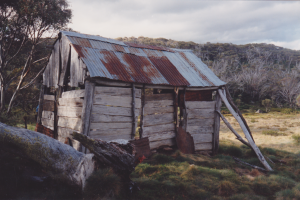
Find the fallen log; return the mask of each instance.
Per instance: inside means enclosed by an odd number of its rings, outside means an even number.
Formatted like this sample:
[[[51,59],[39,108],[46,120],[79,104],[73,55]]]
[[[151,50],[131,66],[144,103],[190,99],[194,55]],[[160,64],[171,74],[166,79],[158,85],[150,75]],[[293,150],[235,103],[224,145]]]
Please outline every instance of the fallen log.
[[[22,128],[12,127],[2,123],[0,123],[0,137],[1,149],[11,152],[20,156],[31,160],[37,163],[54,179],[65,182],[71,185],[75,185],[82,188],[85,186],[86,180],[92,173],[95,168],[95,163],[93,159],[94,155],[92,154],[84,154],[76,150],[70,146],[62,143],[52,138],[37,132]]]

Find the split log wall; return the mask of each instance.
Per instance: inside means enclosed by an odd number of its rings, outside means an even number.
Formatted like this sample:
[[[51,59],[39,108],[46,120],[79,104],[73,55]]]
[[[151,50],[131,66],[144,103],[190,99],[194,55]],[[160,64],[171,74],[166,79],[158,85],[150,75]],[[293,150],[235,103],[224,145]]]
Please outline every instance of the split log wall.
[[[150,144],[150,149],[154,149],[164,145],[171,146],[175,145],[175,136],[174,113],[174,108],[173,93],[167,94],[160,94],[146,95],[145,98],[144,114],[143,133],[143,137],[148,137]]]
[[[203,150],[213,150],[213,142],[214,124],[215,118],[214,120],[215,105],[216,101],[187,101],[186,104],[188,117],[187,124],[187,132],[189,132],[192,136],[194,140],[195,149],[196,151]]]
[[[135,89],[135,123],[133,123],[132,102],[132,88],[104,87],[97,86],[95,89],[91,117],[90,129],[89,136],[96,139],[100,139],[105,141],[109,141],[119,139],[131,140],[132,127],[134,124],[137,125],[138,117],[141,111],[141,89]]]
[[[58,103],[57,113],[58,117],[58,126],[57,130],[58,134],[58,140],[61,142],[65,143],[67,139],[68,140],[71,140],[72,144],[75,149],[80,150],[80,144],[78,141],[71,139],[73,138],[69,135],[74,132],[78,132],[79,133],[81,129],[81,119],[82,109],[84,98],[84,90],[73,90],[71,91],[67,91],[62,93],[62,98],[59,98]]]

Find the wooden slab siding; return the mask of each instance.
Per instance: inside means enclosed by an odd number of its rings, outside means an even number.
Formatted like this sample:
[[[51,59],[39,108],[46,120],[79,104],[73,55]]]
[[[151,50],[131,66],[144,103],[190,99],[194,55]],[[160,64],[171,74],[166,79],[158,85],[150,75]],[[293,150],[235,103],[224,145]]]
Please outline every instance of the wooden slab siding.
[[[54,120],[43,118],[41,120],[43,126],[44,126],[52,130],[54,130]]]
[[[52,73],[49,78],[52,78],[52,86],[56,88],[58,88],[59,77],[60,69],[60,49],[59,51],[60,44],[58,39],[54,45],[54,48],[52,52],[52,53],[54,56],[52,58]],[[49,61],[50,63],[50,60]]]
[[[173,124],[174,126],[174,117],[173,113],[163,113],[165,114],[149,115],[145,116],[144,120],[144,124],[145,128],[147,126],[154,126],[164,124]]]
[[[103,94],[96,94],[98,95],[94,95],[93,105],[107,105],[121,107],[126,107],[131,108],[132,106],[132,97],[124,96],[118,96]],[[135,106],[137,109],[141,108],[141,99],[139,98],[135,98]]]
[[[214,118],[209,118],[211,119],[189,119],[188,122],[188,126],[201,126],[199,127],[206,126],[213,126],[214,122]]]
[[[208,108],[215,109],[215,106],[216,102],[214,101],[187,101],[186,104],[187,109],[199,109]]]
[[[124,96],[131,97],[132,95],[132,90],[131,88],[127,88],[109,87],[101,87],[97,86],[99,87],[95,87],[95,97],[97,97],[99,93],[100,95],[105,95],[120,96]],[[135,93],[135,97],[137,98],[141,98],[141,89],[136,89]]]
[[[91,122],[96,123],[102,122],[107,123],[115,123],[119,122],[123,123],[125,122],[132,123],[132,117],[130,116],[120,116],[108,115],[93,113],[91,115]],[[137,116],[136,119],[137,121]]]
[[[58,104],[60,105],[58,106],[65,106],[78,107],[82,107],[83,105],[83,101],[85,101],[81,98],[59,98]]]
[[[169,94],[159,94],[145,95],[145,101],[153,101],[168,100],[173,100],[173,94],[171,93],[167,93]]]
[[[55,101],[55,96],[53,95],[46,95],[45,93],[44,98],[44,100]]]
[[[74,132],[78,132],[80,131],[75,131],[77,130],[62,127],[58,127],[58,135],[66,138],[69,137],[71,137],[71,134]]]
[[[91,137],[95,136],[99,136],[99,137],[103,136],[116,135],[128,135],[129,139],[131,139],[131,126],[130,128],[118,129],[104,129],[106,130],[100,129],[94,129],[90,130],[90,135]]]
[[[44,100],[43,103],[43,110],[46,111],[50,111],[54,112],[55,104],[55,102],[54,101]]]
[[[132,113],[131,108],[121,107],[116,107],[100,105],[93,105],[92,110],[92,114],[108,115],[125,116],[132,116]],[[138,116],[140,112],[140,109],[136,109],[136,115]]]
[[[83,90],[75,90],[67,91],[62,93],[62,98],[77,98],[84,97],[85,92],[84,88]]]
[[[144,115],[158,114],[167,113],[173,113],[174,111],[174,106],[167,106],[165,107],[157,107],[144,109]]]
[[[52,120],[54,121],[54,112],[48,111],[42,111],[42,118]]]
[[[61,59],[61,65],[62,63],[61,70],[59,84],[60,86],[64,86],[65,78],[67,69],[67,65],[69,60],[70,47],[70,43],[67,37],[68,36],[62,35],[62,37],[60,41],[60,45]]]
[[[91,123],[90,125],[90,129],[99,129],[103,130],[114,129],[122,129],[131,128],[132,126],[132,124],[130,123]]]
[[[145,137],[150,136],[152,135],[150,134],[165,132],[171,131],[175,131],[174,124],[172,123],[170,123],[168,124],[159,125],[151,126],[144,127],[144,131],[143,133]]]
[[[57,116],[58,114],[58,116],[71,117],[76,117],[80,118],[82,113],[82,107],[76,107],[62,106],[58,106]]]
[[[82,122],[81,124],[81,119],[79,118],[73,118],[63,117],[59,117],[58,122],[58,126],[61,127],[72,129],[78,131],[80,131],[81,126]]]
[[[187,132],[189,132],[191,134],[195,134],[199,133],[204,134],[209,133],[213,133],[213,126],[203,126],[205,127],[201,126],[188,126],[187,128]]]
[[[203,119],[214,118],[215,114],[213,109],[209,108],[211,109],[187,109],[188,117],[188,119],[199,118],[199,119]]]
[[[166,132],[154,133],[148,135],[147,137],[148,137],[150,142],[159,141],[168,139],[175,138],[176,134],[175,135],[175,131],[170,131]]]
[[[110,135],[106,136],[100,135],[96,135],[90,136],[95,139],[100,139],[108,142],[109,141],[115,140],[118,139],[130,140],[131,139],[131,135],[130,134],[124,135],[117,134],[115,135]]]
[[[176,144],[176,142],[175,138],[170,138],[172,139],[167,139],[158,141],[150,142],[150,149],[155,149],[161,146],[172,146]]]
[[[173,100],[169,100],[153,101],[147,101],[146,99],[145,106],[144,108],[147,109],[151,109],[155,107],[159,107],[172,106],[173,104]]]
[[[211,142],[209,143],[205,143],[193,144],[195,145],[195,149],[196,151],[199,150],[197,151],[202,150],[212,150],[212,143]]]
[[[213,135],[212,133],[208,133],[202,134],[203,133],[200,133],[196,134],[191,134],[194,140],[195,145],[196,144],[201,143],[205,143],[212,142],[213,140]]]

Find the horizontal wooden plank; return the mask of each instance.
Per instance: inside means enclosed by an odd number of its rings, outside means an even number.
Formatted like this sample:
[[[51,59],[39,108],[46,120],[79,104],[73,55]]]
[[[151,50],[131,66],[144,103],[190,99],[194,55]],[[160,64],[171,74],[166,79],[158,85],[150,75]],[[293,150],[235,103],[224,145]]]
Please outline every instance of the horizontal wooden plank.
[[[210,118],[214,118],[214,111],[216,110],[212,109],[187,109],[188,117],[188,119],[196,118],[205,119]]]
[[[174,123],[174,115],[171,113],[164,113],[166,114],[149,115],[144,116],[144,127],[149,126],[154,126],[162,124],[167,124],[171,123],[170,124]]]
[[[76,107],[62,106],[58,106],[57,114],[58,116],[71,117],[76,117],[80,118],[82,113],[82,107]]]
[[[55,96],[53,95],[49,95],[45,94],[44,96],[44,100],[55,101]]]
[[[53,112],[54,111],[55,103],[54,101],[44,100],[43,103],[43,111],[52,111]]]
[[[111,87],[106,87],[98,86],[96,87],[95,88],[95,95],[100,94],[107,94],[117,96],[127,96],[132,97],[132,90],[131,88],[127,88]],[[135,93],[136,98],[141,98],[141,89],[137,89],[136,88]]]
[[[54,120],[49,119],[41,118],[42,125],[46,127],[47,128],[52,129],[50,130],[54,130]]]
[[[67,138],[59,135],[58,136],[57,140],[62,143],[65,143],[66,139]]]
[[[144,110],[145,109],[156,107],[160,107],[171,106],[173,105],[173,100],[161,100],[159,101],[151,101],[145,102]]]
[[[199,109],[208,108],[215,109],[215,103],[217,102],[213,101],[187,101],[186,104],[187,109]]]
[[[42,118],[49,119],[50,120],[54,120],[54,112],[48,111],[42,111]]]
[[[78,131],[80,131],[81,127],[81,119],[79,118],[75,118],[63,117],[59,117],[58,122],[58,126],[61,127],[72,129]]]
[[[198,150],[212,150],[212,143],[200,143],[198,144],[194,144],[196,152]]]
[[[124,116],[132,116],[132,113],[131,108],[121,107],[116,107],[100,105],[93,105],[92,109],[92,113],[95,114],[111,115]],[[141,109],[136,109],[136,116],[140,115]]]
[[[188,125],[187,128],[187,132],[191,133],[190,134],[207,133],[213,133],[214,129],[213,130],[213,126],[194,126]]]
[[[106,115],[92,113],[91,116],[91,122],[97,123],[100,122],[111,123],[124,122],[122,123],[127,122],[132,123],[132,117],[128,116],[122,116]],[[136,121],[138,118],[139,117],[136,117]]]
[[[85,101],[81,98],[59,98],[58,104],[61,106],[65,106],[78,107],[82,107],[83,105],[83,101]]]
[[[99,129],[104,130],[113,129],[117,129],[132,128],[132,123],[90,123],[90,129]]]
[[[117,140],[115,139],[120,139],[131,140],[131,134],[126,134],[122,135],[109,135],[105,136],[101,135],[91,136],[91,138],[103,140],[109,142],[107,141]]]
[[[174,111],[174,107],[172,106],[168,106],[164,107],[154,107],[150,108],[150,107],[144,109],[144,115],[156,114],[169,113],[173,113]]]
[[[199,143],[203,143],[212,142],[213,140],[213,135],[212,133],[208,133],[204,134],[200,133],[201,134],[192,134],[193,139],[195,144]]]
[[[132,106],[132,97],[124,96],[117,96],[102,94],[95,94],[94,97],[93,104],[96,105],[107,105],[121,107],[127,107],[131,108]],[[139,98],[135,98],[135,107],[137,108],[141,108],[141,99]]]
[[[214,123],[214,119],[212,118],[210,119],[189,119],[187,124],[189,125],[187,126],[203,126],[207,127],[208,126],[212,126]]]
[[[71,137],[71,134],[74,132],[78,132],[79,134],[79,131],[67,128],[60,127],[59,126],[57,130],[58,132],[58,136],[65,137]]]
[[[155,133],[149,135],[148,137],[150,142],[157,141],[159,141],[168,139],[175,138],[175,131],[171,131],[167,132]]]
[[[175,130],[175,126],[174,123],[168,123],[170,124],[165,124],[161,125],[151,126],[143,127],[143,137],[151,136],[152,134],[157,133],[170,131],[174,131]]]
[[[90,131],[89,135],[91,136],[95,136],[99,135],[101,136],[118,135],[130,135],[132,130],[131,128],[124,128],[122,129],[102,129],[90,130]]]
[[[176,144],[175,138],[169,138],[171,139],[167,139],[158,141],[150,142],[150,148],[151,150],[154,149],[158,148],[162,146],[172,146]]]
[[[75,90],[67,91],[62,93],[62,98],[77,98],[84,97],[85,90],[83,89],[79,90]]]
[[[173,100],[173,94],[171,93],[167,93],[169,94],[159,94],[145,95],[145,100],[146,102],[151,101],[167,100]]]

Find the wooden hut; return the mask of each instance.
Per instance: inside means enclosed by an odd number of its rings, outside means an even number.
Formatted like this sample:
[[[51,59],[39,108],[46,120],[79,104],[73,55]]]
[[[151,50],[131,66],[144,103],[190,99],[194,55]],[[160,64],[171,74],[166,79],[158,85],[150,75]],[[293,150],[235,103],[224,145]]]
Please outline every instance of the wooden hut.
[[[176,145],[175,137],[179,127],[192,135],[196,151],[214,151],[218,150],[220,118],[214,110],[220,110],[221,101],[217,92],[213,99],[213,92],[225,85],[201,60],[189,50],[176,49],[128,43],[98,36],[62,31],[54,44],[51,56],[43,75],[43,87],[40,98],[40,107],[38,120],[44,127],[52,130],[55,136],[59,141],[71,144],[75,149],[82,150],[79,144],[70,137],[71,133],[75,131],[89,136],[93,138],[109,141],[120,139],[130,140],[137,136],[141,138],[148,138],[151,150],[164,146],[171,146]]]

